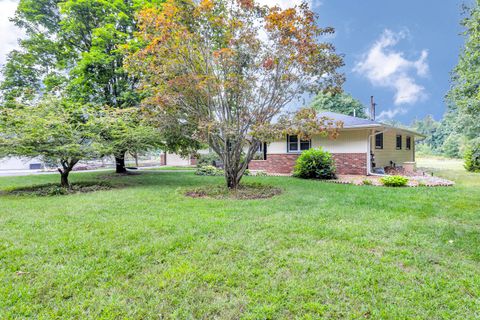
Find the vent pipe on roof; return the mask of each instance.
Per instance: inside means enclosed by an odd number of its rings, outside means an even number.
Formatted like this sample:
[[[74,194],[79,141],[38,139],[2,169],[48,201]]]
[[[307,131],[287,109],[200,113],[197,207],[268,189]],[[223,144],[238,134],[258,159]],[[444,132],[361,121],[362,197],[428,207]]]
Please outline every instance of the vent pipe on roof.
[[[374,101],[374,96],[371,96],[371,100],[370,113],[370,118],[371,120],[375,120],[376,107],[376,103]]]

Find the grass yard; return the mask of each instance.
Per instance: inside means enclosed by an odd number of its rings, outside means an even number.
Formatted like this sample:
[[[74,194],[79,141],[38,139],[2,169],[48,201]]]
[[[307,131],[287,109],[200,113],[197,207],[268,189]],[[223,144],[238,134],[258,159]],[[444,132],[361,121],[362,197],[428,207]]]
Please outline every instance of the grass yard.
[[[0,196],[0,318],[155,319],[317,319],[322,318],[345,319],[367,318],[378,319],[472,319],[480,317],[480,174],[466,174],[459,165],[447,161],[419,159],[420,166],[437,167],[434,173],[457,181],[456,187],[422,188],[392,188],[343,185],[281,177],[245,177],[246,181],[268,183],[283,189],[283,194],[265,200],[217,200],[188,198],[183,195],[185,188],[221,183],[222,177],[199,177],[190,172],[143,172],[139,175],[111,178],[110,183],[122,187],[113,190],[53,197]],[[56,182],[57,175],[0,178],[0,189]],[[72,181],[90,181],[105,177],[105,173],[73,173]]]

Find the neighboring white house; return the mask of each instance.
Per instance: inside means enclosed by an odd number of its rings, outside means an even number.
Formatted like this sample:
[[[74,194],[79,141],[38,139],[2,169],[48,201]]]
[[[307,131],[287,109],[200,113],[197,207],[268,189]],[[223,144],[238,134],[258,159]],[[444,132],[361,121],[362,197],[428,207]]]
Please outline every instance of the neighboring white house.
[[[45,164],[41,159],[37,158],[28,158],[12,157],[0,158],[0,170],[37,170],[45,168]]]

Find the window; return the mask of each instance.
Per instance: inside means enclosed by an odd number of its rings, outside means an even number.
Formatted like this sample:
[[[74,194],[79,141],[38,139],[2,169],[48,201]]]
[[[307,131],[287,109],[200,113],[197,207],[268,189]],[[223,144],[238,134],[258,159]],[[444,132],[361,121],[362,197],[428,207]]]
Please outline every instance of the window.
[[[375,135],[375,149],[383,149],[383,133],[379,133]]]
[[[402,135],[397,135],[396,138],[396,148],[397,150],[401,150],[402,148]]]
[[[300,140],[297,135],[288,135],[287,138],[287,151],[290,152],[299,152],[310,149],[311,141],[309,140]]]
[[[412,137],[408,136],[406,138],[406,150],[411,150],[411,138]]]

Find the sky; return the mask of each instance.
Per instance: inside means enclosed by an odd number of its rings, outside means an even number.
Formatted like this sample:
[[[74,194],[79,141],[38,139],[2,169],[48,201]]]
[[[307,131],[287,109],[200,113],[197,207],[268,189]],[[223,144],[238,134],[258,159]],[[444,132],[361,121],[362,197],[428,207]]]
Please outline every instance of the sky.
[[[450,73],[456,64],[464,40],[461,35],[462,29],[460,25],[462,3],[472,0],[406,0],[398,1],[390,0],[310,0],[311,7],[319,16],[319,26],[331,26],[336,29],[336,33],[324,40],[334,43],[337,52],[344,56],[345,65],[341,71],[347,76],[344,91],[351,94],[369,107],[372,94],[377,104],[377,119],[393,119],[408,124],[417,118],[422,118],[431,113],[438,121],[446,110],[444,98],[449,88]],[[10,23],[8,18],[14,15],[18,0],[0,0],[0,66],[4,63],[8,52],[15,48],[21,32]],[[302,0],[260,0],[266,4],[279,4],[282,8],[298,4]]]

